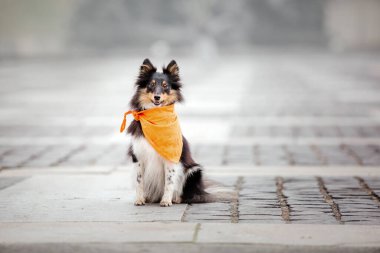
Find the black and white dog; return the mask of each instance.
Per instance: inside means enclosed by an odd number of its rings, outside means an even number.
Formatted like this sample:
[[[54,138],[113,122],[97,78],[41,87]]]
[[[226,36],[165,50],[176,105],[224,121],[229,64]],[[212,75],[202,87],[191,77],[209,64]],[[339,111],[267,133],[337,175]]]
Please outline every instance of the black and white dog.
[[[135,205],[144,205],[145,203],[160,202],[160,206],[170,206],[174,203],[182,203],[205,202],[208,194],[205,192],[202,176],[202,167],[193,160],[187,140],[182,135],[183,143],[182,152],[179,163],[175,164],[165,159],[157,153],[144,137],[141,125],[139,121],[134,120],[128,128],[127,133],[132,136],[131,143],[128,153],[132,160],[134,168],[136,171],[136,196]],[[181,91],[182,86],[179,75],[179,69],[177,63],[173,60],[160,72],[153,66],[149,59],[145,59],[141,65],[139,74],[136,84],[136,91],[130,102],[131,110],[140,111],[156,107],[165,106],[183,101],[183,97]]]

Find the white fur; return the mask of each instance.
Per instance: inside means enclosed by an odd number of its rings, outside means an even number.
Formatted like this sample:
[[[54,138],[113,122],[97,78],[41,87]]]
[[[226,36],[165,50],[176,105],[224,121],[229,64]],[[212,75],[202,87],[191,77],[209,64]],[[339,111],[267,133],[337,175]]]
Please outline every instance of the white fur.
[[[184,169],[181,163],[175,164],[166,160],[157,153],[144,137],[132,137],[132,149],[138,161],[134,166],[137,173],[142,173],[141,182],[137,182],[136,191],[136,205],[141,205],[145,203],[145,201],[150,202],[156,202],[161,201],[161,206],[171,206],[172,200],[176,203],[180,202],[180,198],[183,186],[185,180]],[[169,178],[171,178],[172,183],[169,182]]]
[[[146,103],[140,102],[141,106],[145,109],[143,110],[151,109],[157,107],[162,107],[162,104],[156,105],[154,103],[150,102]]]

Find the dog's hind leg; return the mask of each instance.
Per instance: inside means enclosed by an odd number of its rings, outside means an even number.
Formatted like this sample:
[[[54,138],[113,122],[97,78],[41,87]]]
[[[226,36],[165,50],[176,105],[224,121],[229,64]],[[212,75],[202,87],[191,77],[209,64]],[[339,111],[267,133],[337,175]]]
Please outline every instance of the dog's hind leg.
[[[175,182],[173,198],[173,203],[178,204],[180,204],[182,201],[182,197],[181,199],[183,188],[183,186],[185,182],[185,174],[183,166],[181,165],[176,171]]]

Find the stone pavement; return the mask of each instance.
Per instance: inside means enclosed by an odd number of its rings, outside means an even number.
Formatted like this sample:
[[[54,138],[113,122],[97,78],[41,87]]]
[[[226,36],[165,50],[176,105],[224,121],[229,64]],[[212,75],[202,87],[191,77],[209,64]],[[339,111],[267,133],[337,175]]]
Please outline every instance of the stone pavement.
[[[204,165],[207,179],[213,182],[210,192],[224,196],[214,203],[186,205],[182,204],[163,209],[156,204],[137,207],[133,206],[134,191],[130,179],[131,167],[125,155],[129,138],[118,133],[121,117],[133,92],[133,83],[142,59],[134,57],[119,58],[33,59],[0,62],[0,252],[47,251],[67,252],[78,251],[147,251],[180,249],[186,252],[238,250],[242,252],[296,252],[311,248],[315,252],[354,251],[358,249],[368,252],[380,250],[380,59],[380,55],[333,55],[322,52],[298,52],[255,51],[242,55],[225,55],[211,62],[203,62],[190,57],[177,58],[182,73],[186,103],[177,107],[184,134],[190,141],[195,158]],[[163,63],[152,59],[159,67]]]

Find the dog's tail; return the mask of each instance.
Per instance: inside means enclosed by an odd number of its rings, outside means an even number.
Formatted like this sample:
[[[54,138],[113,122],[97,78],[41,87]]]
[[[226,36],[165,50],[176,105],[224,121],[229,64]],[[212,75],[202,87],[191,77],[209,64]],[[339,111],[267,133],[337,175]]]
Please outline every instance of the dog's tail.
[[[182,202],[185,203],[201,203],[212,202],[212,197],[205,189],[205,184],[203,178],[202,167],[197,164],[189,168],[187,168],[186,176],[186,180],[183,189],[182,198]]]
[[[187,178],[183,189],[182,200],[183,203],[207,203],[223,201],[230,201],[233,199],[237,198],[236,191],[230,187],[225,186],[218,182],[211,180],[205,180],[203,177],[203,168],[198,164],[188,168],[187,174]]]
[[[183,203],[207,203],[223,201],[230,201],[235,198],[236,192],[232,189],[212,180],[205,180],[203,177],[203,168],[198,164],[197,164],[189,168],[188,168],[186,181],[183,189],[182,200]]]

